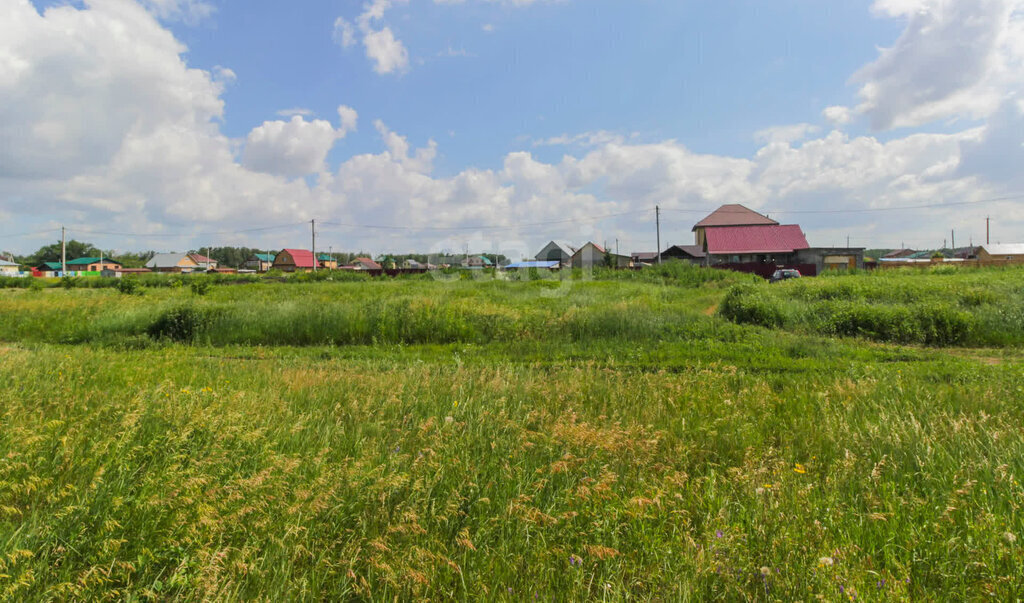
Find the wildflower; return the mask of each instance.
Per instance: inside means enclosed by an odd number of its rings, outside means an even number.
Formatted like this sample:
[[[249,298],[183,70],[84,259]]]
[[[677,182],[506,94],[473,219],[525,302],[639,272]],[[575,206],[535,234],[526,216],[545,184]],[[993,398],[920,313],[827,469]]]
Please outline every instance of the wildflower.
[[[444,420],[446,424],[447,423],[452,423],[454,420],[455,419],[451,416],[446,416]]]
[[[1013,533],[1008,531],[1004,533],[1003,538],[1007,544],[1014,544],[1017,538]]]
[[[459,404],[459,403],[457,400],[453,402],[453,408],[457,408]]]
[[[834,563],[833,558],[825,556],[819,559],[819,567],[832,566]]]
[[[756,494],[761,495],[759,494],[763,494],[765,490],[764,489],[763,487],[757,487],[755,490]]]
[[[723,534],[722,530],[717,530],[716,533],[716,537],[720,539],[721,537],[722,539],[724,534]]]
[[[796,463],[793,469],[793,471],[799,474],[803,474],[806,473],[806,469],[802,464],[798,463]]]
[[[769,567],[764,566],[760,568],[760,572],[762,576],[766,576],[770,575],[771,571]]]
[[[771,489],[773,487],[772,484],[765,484],[764,487],[766,489]]]

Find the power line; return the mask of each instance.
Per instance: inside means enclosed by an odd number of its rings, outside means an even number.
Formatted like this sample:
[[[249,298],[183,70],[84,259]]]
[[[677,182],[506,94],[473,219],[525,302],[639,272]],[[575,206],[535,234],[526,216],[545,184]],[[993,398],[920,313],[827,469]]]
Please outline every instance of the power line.
[[[437,231],[444,232],[474,230],[515,230],[523,228],[558,224],[594,222],[610,218],[648,213],[653,210],[636,210],[590,217],[582,219],[575,218],[529,223],[524,223],[509,225],[486,225],[439,227],[417,226],[399,226],[345,223],[337,222],[321,222],[321,226],[338,226],[342,227],[387,230],[412,231]]]
[[[183,237],[210,236],[234,234],[240,234],[290,228],[294,228],[298,226],[305,226],[309,222],[300,222],[280,225],[225,231],[190,232],[184,233],[155,233],[133,232],[117,232],[96,230],[85,228],[81,228],[69,227],[67,230],[80,233],[116,236],[164,237]]]
[[[919,209],[928,209],[980,204],[1024,199],[1024,194],[968,201],[960,201],[903,206],[871,208],[833,209],[811,210],[762,210],[767,214],[831,214],[854,213],[867,213]],[[709,213],[713,211],[720,213],[750,213],[746,208],[734,209],[721,207],[716,210],[706,208],[694,209],[682,209],[662,208],[662,211],[669,211],[683,213]]]

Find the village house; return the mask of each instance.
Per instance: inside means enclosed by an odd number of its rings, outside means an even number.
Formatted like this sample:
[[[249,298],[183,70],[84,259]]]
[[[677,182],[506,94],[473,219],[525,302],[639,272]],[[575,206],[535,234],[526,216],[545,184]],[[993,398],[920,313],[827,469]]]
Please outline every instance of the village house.
[[[693,226],[695,241],[705,254],[704,263],[711,266],[719,266],[758,274],[767,277],[777,268],[794,268],[808,276],[816,275],[825,270],[841,270],[863,268],[863,248],[811,248],[798,224],[782,225],[773,220],[739,204],[726,204]]]
[[[206,256],[196,253],[191,253],[187,255],[200,267],[204,270],[218,269],[218,262]]]
[[[370,271],[382,270],[382,266],[370,258],[366,257],[359,257],[351,261],[347,267],[348,268],[354,270],[372,270]]]
[[[101,271],[101,276],[105,277],[122,278],[125,276],[147,274],[153,272],[149,269],[145,268],[122,268],[108,269]]]
[[[198,271],[202,269],[198,263],[188,254],[182,253],[157,253],[145,263],[145,267],[155,272],[170,273],[190,273],[194,271]]]
[[[15,276],[19,274],[19,265],[15,263],[5,260],[0,259],[0,275],[7,276]]]
[[[272,267],[275,259],[275,254],[271,253],[255,253],[243,263],[242,268],[262,273],[269,271]]]
[[[286,272],[309,272],[314,270],[316,266],[312,251],[301,249],[284,249],[275,256],[273,268]]]
[[[578,249],[566,243],[557,241],[551,241],[541,249],[534,257],[535,260],[544,262],[557,261],[563,266],[569,266],[571,263],[571,259]]]
[[[1024,261],[1024,244],[986,244],[978,247],[976,253],[978,259],[983,261],[987,260],[1020,261]]]
[[[570,263],[573,268],[588,268],[604,266],[608,265],[606,260],[610,259],[611,263],[611,267],[620,268],[629,268],[633,259],[629,256],[611,253],[607,251],[602,247],[592,242],[588,242],[577,250],[570,258]]]
[[[333,270],[338,269],[338,263],[337,259],[328,254],[323,253],[318,256],[319,267],[326,269]]]
[[[107,258],[93,257],[83,257],[65,262],[68,271],[81,272],[97,272],[110,269],[116,269],[121,267],[121,262]]]

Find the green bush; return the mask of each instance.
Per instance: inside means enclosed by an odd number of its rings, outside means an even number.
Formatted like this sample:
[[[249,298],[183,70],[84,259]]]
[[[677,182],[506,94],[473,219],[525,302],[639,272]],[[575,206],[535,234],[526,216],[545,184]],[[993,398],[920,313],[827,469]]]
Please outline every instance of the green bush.
[[[121,294],[128,295],[142,295],[142,290],[139,281],[134,277],[123,277],[117,280],[116,288]]]
[[[785,321],[785,314],[780,303],[765,294],[763,285],[738,285],[731,288],[722,303],[719,311],[725,318],[740,324],[750,324],[773,328],[781,327]]]
[[[180,306],[166,311],[159,315],[155,321],[147,328],[147,334],[153,339],[165,339],[177,342],[192,342],[201,332],[207,328],[211,321],[211,315],[193,306]]]

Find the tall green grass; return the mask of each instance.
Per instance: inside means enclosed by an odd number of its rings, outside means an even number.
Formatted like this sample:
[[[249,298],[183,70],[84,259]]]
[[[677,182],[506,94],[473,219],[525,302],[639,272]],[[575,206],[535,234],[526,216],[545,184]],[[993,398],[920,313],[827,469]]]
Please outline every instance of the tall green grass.
[[[933,272],[884,272],[799,280],[786,283],[737,286],[730,290],[720,307],[721,315],[735,322],[826,335],[856,336],[879,341],[936,345],[971,345],[975,346],[1020,345],[1024,339],[1024,269],[992,269]]]

